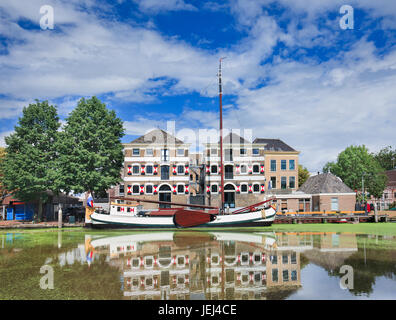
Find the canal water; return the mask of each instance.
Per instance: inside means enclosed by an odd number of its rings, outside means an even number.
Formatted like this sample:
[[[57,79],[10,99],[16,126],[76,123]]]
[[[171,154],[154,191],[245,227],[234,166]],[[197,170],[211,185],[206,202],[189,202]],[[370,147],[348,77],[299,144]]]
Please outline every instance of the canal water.
[[[231,299],[382,299],[396,299],[396,236],[327,232],[290,232],[162,231],[131,232],[71,231],[0,232],[0,299],[110,299],[127,300],[204,299],[208,300]]]

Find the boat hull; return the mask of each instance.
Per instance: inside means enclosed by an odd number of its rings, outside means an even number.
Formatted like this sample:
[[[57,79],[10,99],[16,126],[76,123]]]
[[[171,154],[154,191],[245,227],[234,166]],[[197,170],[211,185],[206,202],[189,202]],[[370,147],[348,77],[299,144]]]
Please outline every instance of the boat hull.
[[[91,214],[91,227],[96,228],[133,228],[140,229],[144,228],[153,229],[176,228],[172,216],[163,217],[159,216],[152,217],[148,216],[144,217],[132,216],[110,215],[97,213]],[[275,218],[276,212],[271,206],[269,208],[247,213],[223,215],[218,215],[215,220],[190,228],[205,228],[228,227],[249,227],[270,226],[273,222]]]

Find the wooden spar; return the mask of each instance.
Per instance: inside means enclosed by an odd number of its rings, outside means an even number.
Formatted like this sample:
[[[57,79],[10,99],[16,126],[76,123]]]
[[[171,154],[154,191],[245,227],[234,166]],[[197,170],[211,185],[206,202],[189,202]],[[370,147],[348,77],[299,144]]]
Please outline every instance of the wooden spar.
[[[224,174],[223,153],[223,133],[222,112],[222,89],[221,68],[221,63],[223,58],[219,58],[219,71],[218,75],[219,79],[219,99],[220,119],[220,157],[221,165],[220,169],[221,177],[221,210],[223,214],[224,212]]]
[[[212,209],[220,209],[217,207],[210,206],[191,204],[180,203],[170,202],[159,201],[153,200],[149,200],[136,198],[114,197],[110,197],[110,199],[115,199],[129,201],[141,202],[152,203],[163,204],[168,205],[181,206],[197,208]]]
[[[274,196],[273,198],[271,198],[267,200],[251,205],[234,211],[231,213],[234,214],[241,213],[249,210],[249,211],[261,205],[270,201],[272,201],[276,199]]]

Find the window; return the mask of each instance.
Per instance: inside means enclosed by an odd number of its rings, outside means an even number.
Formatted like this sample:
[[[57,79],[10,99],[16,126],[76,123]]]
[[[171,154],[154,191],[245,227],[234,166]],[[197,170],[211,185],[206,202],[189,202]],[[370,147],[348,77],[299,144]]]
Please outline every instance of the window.
[[[183,174],[184,174],[184,165],[178,165],[177,168],[177,174],[180,174],[178,175]]]
[[[152,194],[153,192],[153,186],[151,185],[146,185],[146,194]]]
[[[297,271],[296,270],[292,270],[291,273],[291,280],[293,281],[297,281]]]
[[[286,160],[281,160],[281,170],[286,170]]]
[[[119,188],[119,193],[120,195],[124,195],[124,185],[120,185]]]
[[[276,171],[276,160],[271,160],[270,164],[271,162],[271,171],[274,171],[272,172]]]
[[[177,184],[177,193],[179,194],[184,193],[184,185],[179,184],[178,186]]]
[[[282,257],[282,262],[283,264],[287,264],[288,262],[288,254],[283,254]]]
[[[271,187],[275,189],[277,188],[276,181],[276,177],[271,177],[270,179],[271,183]]]
[[[257,165],[253,165],[253,173],[257,174],[260,173],[260,166],[256,164]]]
[[[184,149],[177,149],[177,156],[184,156]]]
[[[242,174],[246,174],[247,172],[247,166],[245,165],[241,165],[240,168],[240,173]]]
[[[253,148],[252,150],[252,154],[255,156],[259,155],[259,149],[257,148]]]
[[[152,148],[148,148],[147,150],[146,148],[145,155],[148,156],[153,156],[154,152],[153,154],[153,149]]]
[[[247,184],[242,184],[240,187],[241,193],[247,193],[248,192],[248,188]]]
[[[135,194],[139,194],[140,192],[140,186],[138,185],[133,185],[132,189],[132,193]]]
[[[161,166],[161,180],[169,180],[169,166],[167,165],[163,165],[165,166]]]
[[[216,148],[212,148],[210,151],[210,154],[213,155],[217,155],[218,151]]]
[[[332,198],[331,201],[331,210],[333,211],[337,211],[339,210],[338,199],[339,198]]]
[[[153,174],[153,166],[151,165],[147,165],[146,168],[145,172],[147,173],[145,174]]]
[[[253,192],[257,193],[260,192],[260,185],[258,184],[254,184],[253,187]]]
[[[225,149],[225,161],[233,161],[232,153],[232,149]]]
[[[289,188],[295,188],[295,178],[296,177],[293,176],[289,177]]]
[[[289,170],[295,170],[295,160],[289,160]]]
[[[211,185],[211,192],[213,193],[217,193],[218,191],[218,186],[216,184],[212,184],[214,185]]]
[[[297,257],[295,252],[294,252],[292,253],[291,254],[291,264],[296,264],[297,262]]]
[[[162,149],[161,152],[161,160],[164,161],[169,161],[169,150],[167,149]]]
[[[217,165],[212,165],[211,168],[211,173],[217,173]]]
[[[140,174],[140,166],[138,165],[133,165],[132,170],[133,174],[135,175]]]
[[[247,149],[245,148],[241,148],[240,151],[240,155],[243,156],[247,155]]]
[[[277,269],[273,269],[272,272],[272,281],[274,282],[278,282],[278,271]]]
[[[277,264],[277,255],[273,255],[272,254],[271,259],[272,264]]]
[[[286,189],[287,185],[287,178],[285,177],[281,177],[281,189]]]
[[[289,274],[288,270],[283,270],[282,274],[283,280],[284,282],[288,282],[289,280]]]
[[[135,156],[139,156],[140,155],[140,151],[139,148],[133,148],[133,150],[132,155]]]

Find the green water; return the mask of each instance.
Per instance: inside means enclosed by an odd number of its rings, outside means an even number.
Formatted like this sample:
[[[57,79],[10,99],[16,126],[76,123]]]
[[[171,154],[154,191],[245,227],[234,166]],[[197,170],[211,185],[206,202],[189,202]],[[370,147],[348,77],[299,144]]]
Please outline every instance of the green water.
[[[81,229],[62,230],[0,231],[0,299],[71,299],[75,300],[90,299],[180,299],[206,299],[210,300],[227,299],[396,299],[396,224],[334,225],[302,225],[274,226],[270,228],[179,231],[174,230],[154,231],[101,231]],[[347,273],[340,272],[343,266],[349,268]],[[349,277],[345,283],[346,273]]]

